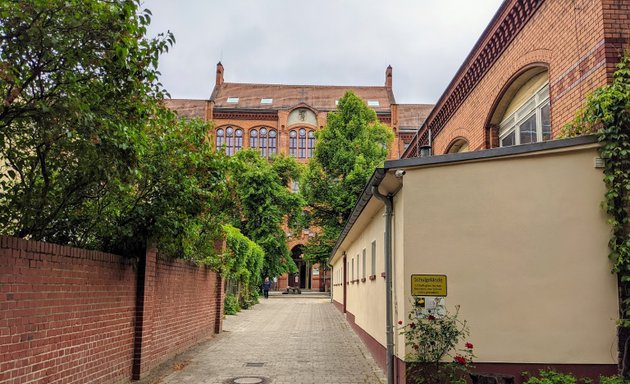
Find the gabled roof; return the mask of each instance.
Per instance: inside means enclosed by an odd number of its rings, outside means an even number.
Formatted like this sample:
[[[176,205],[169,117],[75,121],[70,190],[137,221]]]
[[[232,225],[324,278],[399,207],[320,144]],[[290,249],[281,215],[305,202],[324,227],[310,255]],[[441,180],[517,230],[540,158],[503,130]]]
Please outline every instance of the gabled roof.
[[[399,104],[398,109],[398,126],[400,130],[418,130],[422,125],[433,108],[434,104]]]
[[[303,103],[317,110],[327,111],[336,109],[335,101],[343,97],[346,91],[350,90],[367,102],[371,100],[378,102],[378,106],[370,106],[377,112],[386,112],[390,110],[390,105],[395,103],[392,92],[384,86],[334,86],[263,84],[242,83],[224,83],[216,85],[210,100],[215,103],[215,108],[275,110],[289,109]],[[238,102],[227,103],[228,98],[238,98]],[[271,103],[261,104],[261,99],[271,99]]]
[[[165,107],[175,111],[181,116],[188,117],[196,117],[204,119],[206,115],[206,110],[208,102],[205,100],[177,99],[167,99],[163,100]]]

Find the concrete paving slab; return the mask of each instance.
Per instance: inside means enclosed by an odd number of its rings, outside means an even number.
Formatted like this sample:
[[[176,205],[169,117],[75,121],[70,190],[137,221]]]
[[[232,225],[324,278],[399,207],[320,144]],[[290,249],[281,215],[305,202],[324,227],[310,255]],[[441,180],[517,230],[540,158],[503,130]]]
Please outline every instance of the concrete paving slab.
[[[168,365],[172,369],[162,370],[161,377],[155,377],[142,381],[148,383],[173,384],[177,383],[214,384],[238,383],[297,384],[385,383],[386,379],[382,370],[378,367],[365,347],[330,301],[325,297],[296,297],[297,295],[283,295],[261,300],[261,303],[234,316],[228,316],[224,323],[224,333],[192,349]]]

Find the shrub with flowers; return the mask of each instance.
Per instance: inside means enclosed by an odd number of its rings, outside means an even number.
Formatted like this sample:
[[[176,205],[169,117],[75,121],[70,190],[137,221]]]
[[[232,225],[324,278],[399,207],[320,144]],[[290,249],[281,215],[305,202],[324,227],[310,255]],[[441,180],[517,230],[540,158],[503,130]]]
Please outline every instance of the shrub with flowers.
[[[469,329],[466,322],[458,319],[459,306],[456,306],[455,313],[450,313],[441,305],[437,305],[436,308],[422,311],[414,309],[408,314],[408,322],[399,321],[400,331],[405,337],[405,341],[410,350],[406,357],[408,364],[407,377],[413,379],[416,383],[431,384],[454,384],[465,383],[474,356],[472,343],[466,342],[462,348],[459,344],[469,336]]]

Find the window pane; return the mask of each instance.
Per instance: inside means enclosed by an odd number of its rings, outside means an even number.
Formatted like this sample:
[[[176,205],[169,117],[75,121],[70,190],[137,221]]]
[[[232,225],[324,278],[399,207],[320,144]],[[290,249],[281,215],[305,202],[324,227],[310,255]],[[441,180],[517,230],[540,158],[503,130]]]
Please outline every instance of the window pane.
[[[376,275],[376,241],[373,241],[371,245],[371,275]]]
[[[366,276],[366,249],[363,249],[362,254],[362,278],[365,278]]]
[[[536,115],[534,114],[527,119],[522,123],[521,123],[519,127],[520,139],[520,144],[532,143],[537,141],[536,128]]]
[[[290,138],[289,145],[289,153],[290,157],[296,157],[297,140],[296,135],[297,137],[297,134],[295,130],[291,130],[289,134]]]
[[[258,146],[258,131],[254,129],[250,131],[250,148],[257,148]]]
[[[541,112],[542,134],[542,139],[543,141],[550,140],[551,138],[550,114],[550,107],[549,103],[548,103],[541,107]]]
[[[308,134],[308,151],[307,156],[308,158],[312,158],[313,156],[313,150],[315,146],[315,138],[314,131],[309,131]]]
[[[222,147],[224,143],[224,133],[223,129],[218,129],[216,132],[216,147],[217,149],[222,150]]]
[[[268,152],[271,156],[271,154],[276,154],[277,148],[277,134],[275,130],[270,130],[269,135]]]
[[[243,133],[241,129],[237,129],[235,132],[235,137],[236,135],[235,142],[235,152],[239,151],[242,147],[243,139]]]
[[[234,131],[232,127],[228,127],[226,130],[226,154],[230,157],[233,153],[233,147]]]
[[[305,129],[301,128],[299,131],[299,145],[298,143],[299,149],[299,153],[298,157],[301,158],[306,158],[306,133]]]
[[[502,139],[501,140],[500,147],[509,146],[515,145],[515,131],[512,131],[511,133]]]
[[[268,144],[267,139],[267,131],[265,128],[261,128],[260,131],[260,152],[262,157],[267,157],[267,148]]]

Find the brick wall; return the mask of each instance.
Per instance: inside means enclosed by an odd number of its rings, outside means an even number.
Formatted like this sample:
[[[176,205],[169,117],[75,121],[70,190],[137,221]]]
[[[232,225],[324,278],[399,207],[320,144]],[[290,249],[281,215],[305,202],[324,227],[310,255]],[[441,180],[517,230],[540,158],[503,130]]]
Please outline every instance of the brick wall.
[[[120,256],[45,243],[0,236],[0,383],[14,384],[30,382],[65,383],[119,383],[143,376],[152,368],[181,351],[220,330],[223,297],[221,280],[214,272],[180,261],[168,262],[157,259],[155,249],[148,250],[146,260],[135,266],[127,259]]]
[[[614,68],[624,48],[628,49],[630,33],[630,6],[626,0],[596,0],[548,1],[539,2],[540,6],[487,71],[449,118],[440,131],[434,131],[433,154],[443,154],[455,139],[464,138],[469,141],[470,151],[492,147],[492,135],[489,130],[490,120],[496,104],[501,98],[505,89],[518,74],[528,67],[539,65],[548,68],[550,91],[552,134],[555,138],[564,125],[573,119],[576,113],[584,104],[587,94],[610,81]],[[498,27],[495,23],[488,27],[490,32],[481,43],[482,48]],[[506,13],[518,2],[511,0],[504,9]],[[465,62],[462,68],[467,68],[472,62]]]

